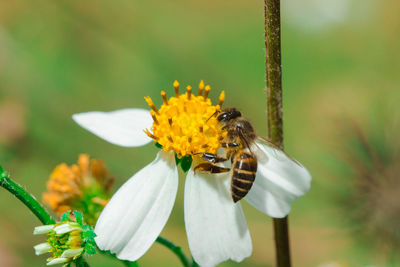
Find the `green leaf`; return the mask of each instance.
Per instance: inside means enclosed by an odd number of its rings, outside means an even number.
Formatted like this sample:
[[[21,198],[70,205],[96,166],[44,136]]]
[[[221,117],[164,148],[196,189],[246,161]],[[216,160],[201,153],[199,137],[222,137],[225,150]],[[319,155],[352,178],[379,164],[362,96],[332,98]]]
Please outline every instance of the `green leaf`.
[[[157,142],[155,144],[156,147],[162,149],[162,145]]]
[[[89,243],[86,243],[84,247],[85,252],[90,255],[96,254],[97,251],[95,246]]]
[[[90,226],[85,224],[85,225],[82,226],[83,232],[82,236],[85,241],[88,242],[95,244],[94,239],[97,235],[94,232],[93,228]]]
[[[93,231],[91,226],[90,225],[86,225],[86,224],[82,226],[82,229],[85,231]]]
[[[70,211],[68,211],[63,214],[62,215],[60,218],[61,222],[70,221],[69,217]]]
[[[88,240],[93,240],[96,236],[96,235],[92,230],[88,230],[88,231],[83,232],[83,239]]]
[[[80,226],[83,226],[83,217],[82,213],[81,213],[78,211],[74,210],[73,213],[75,215],[76,221]]]
[[[186,173],[190,168],[192,163],[192,161],[193,161],[191,156],[186,156],[181,158],[181,162],[180,162],[182,170]]]

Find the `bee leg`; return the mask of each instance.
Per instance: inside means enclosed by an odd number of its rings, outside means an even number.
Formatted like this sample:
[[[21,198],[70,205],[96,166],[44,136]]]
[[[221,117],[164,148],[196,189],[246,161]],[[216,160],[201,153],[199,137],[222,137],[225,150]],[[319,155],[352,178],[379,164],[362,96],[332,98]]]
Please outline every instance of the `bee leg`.
[[[229,143],[222,142],[224,143],[220,143],[223,148],[227,148],[238,147],[241,145],[238,143],[233,143],[235,142]]]
[[[230,170],[230,168],[225,168],[214,165],[210,163],[202,163],[198,165],[194,168],[194,174],[196,174],[196,171],[206,172],[213,173],[218,173],[229,172]]]
[[[195,155],[201,155],[201,156],[203,159],[212,163],[217,163],[227,161],[228,159],[223,157],[219,157],[215,154],[207,153],[198,153]]]

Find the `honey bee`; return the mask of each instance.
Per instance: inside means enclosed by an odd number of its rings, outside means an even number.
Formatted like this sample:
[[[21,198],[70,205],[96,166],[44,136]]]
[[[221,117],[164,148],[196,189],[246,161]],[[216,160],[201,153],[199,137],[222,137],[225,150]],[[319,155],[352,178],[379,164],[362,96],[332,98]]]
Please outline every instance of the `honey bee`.
[[[257,168],[257,159],[255,154],[251,151],[251,147],[255,142],[258,137],[249,121],[245,118],[241,116],[241,112],[234,108],[225,108],[218,113],[217,120],[223,130],[227,131],[226,137],[222,137],[220,141],[221,147],[225,148],[225,156],[221,157],[215,154],[207,153],[199,153],[204,160],[208,161],[208,162],[197,165],[194,170],[212,173],[221,173],[231,171],[231,184],[230,186],[232,199],[235,203],[237,202],[247,195],[253,184],[256,176]],[[232,168],[226,168],[215,165],[215,163],[220,163],[231,159]]]

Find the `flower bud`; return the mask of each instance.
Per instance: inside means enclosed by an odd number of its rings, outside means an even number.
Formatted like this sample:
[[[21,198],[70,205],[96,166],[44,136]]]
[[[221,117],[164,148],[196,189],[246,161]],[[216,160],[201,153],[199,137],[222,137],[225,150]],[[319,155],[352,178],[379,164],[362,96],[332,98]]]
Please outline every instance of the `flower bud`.
[[[51,257],[47,259],[47,265],[52,265],[64,263],[65,265],[80,257],[85,253],[90,254],[96,253],[95,243],[94,239],[95,235],[92,228],[89,225],[83,224],[83,217],[80,212],[74,211],[76,222],[69,220],[69,212],[62,216],[62,221],[52,225],[47,225],[35,227],[34,232],[35,235],[42,234],[47,234],[47,238],[46,242],[34,246],[35,254],[39,255],[47,253],[52,253]]]

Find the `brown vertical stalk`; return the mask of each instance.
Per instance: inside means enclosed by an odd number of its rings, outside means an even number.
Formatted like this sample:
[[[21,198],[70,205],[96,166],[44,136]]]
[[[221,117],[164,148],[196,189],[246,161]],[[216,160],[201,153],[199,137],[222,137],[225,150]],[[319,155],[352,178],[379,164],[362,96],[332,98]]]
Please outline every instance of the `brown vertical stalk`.
[[[267,107],[267,115],[268,137],[270,141],[282,149],[283,149],[283,132],[282,109],[282,82],[281,59],[281,36],[280,13],[280,0],[264,0],[265,28],[266,63]],[[273,218],[277,265],[279,267],[291,267],[288,227],[288,218],[286,217],[281,219]]]

